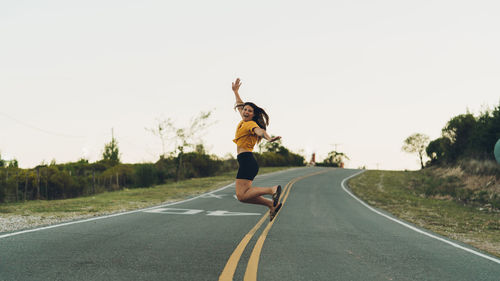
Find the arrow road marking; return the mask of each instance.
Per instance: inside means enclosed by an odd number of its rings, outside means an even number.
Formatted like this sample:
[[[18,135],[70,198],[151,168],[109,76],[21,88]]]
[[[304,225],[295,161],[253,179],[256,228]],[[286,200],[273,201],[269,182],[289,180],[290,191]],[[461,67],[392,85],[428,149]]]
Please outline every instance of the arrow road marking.
[[[257,215],[261,215],[261,213],[253,213],[237,212],[233,212],[222,210],[211,211],[207,211],[195,209],[190,209],[170,208],[156,208],[158,209],[148,210],[143,212],[150,213],[172,214],[185,215],[192,215],[199,214],[205,212],[207,216],[242,216]]]
[[[231,212],[222,210],[218,210],[216,211],[208,211],[208,216],[237,216],[254,215],[262,215],[259,213],[251,213],[235,212]]]
[[[205,211],[202,210],[192,209],[168,208],[158,208],[156,209],[145,211],[143,212],[152,213],[156,213],[171,214],[175,214],[190,215],[197,214]]]
[[[211,193],[207,193],[202,195],[199,197],[204,198],[212,198],[223,199],[221,198],[225,195],[218,195]]]

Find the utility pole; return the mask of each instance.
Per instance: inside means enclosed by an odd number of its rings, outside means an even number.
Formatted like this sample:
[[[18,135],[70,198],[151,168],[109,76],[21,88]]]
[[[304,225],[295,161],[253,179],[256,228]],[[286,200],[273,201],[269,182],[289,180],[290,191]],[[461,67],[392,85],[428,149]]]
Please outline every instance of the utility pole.
[[[16,175],[16,202],[18,202],[19,198],[19,193],[18,195],[19,191],[19,173],[17,170]]]
[[[47,167],[45,168],[46,174],[45,181],[46,185],[45,194],[45,198],[46,200],[50,199],[48,197],[48,169]]]
[[[335,144],[330,144],[334,146],[334,150],[337,152],[338,152],[337,149],[338,144],[339,145],[343,145],[340,143],[333,143]]]
[[[40,171],[38,166],[37,169],[37,185],[36,200],[39,200],[40,198]]]
[[[24,193],[23,202],[27,201],[26,200],[27,195],[28,179],[28,170],[26,170],[25,177],[25,182]]]

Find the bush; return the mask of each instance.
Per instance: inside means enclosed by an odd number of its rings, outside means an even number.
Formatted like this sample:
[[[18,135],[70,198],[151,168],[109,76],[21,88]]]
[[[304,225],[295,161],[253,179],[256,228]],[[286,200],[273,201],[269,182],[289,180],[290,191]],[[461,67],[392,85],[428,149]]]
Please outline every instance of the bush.
[[[182,160],[183,176],[186,178],[193,178],[213,176],[216,175],[222,166],[222,161],[213,158],[206,154],[195,152],[191,152],[189,153],[185,153],[182,155],[183,159]]]
[[[459,162],[460,168],[465,172],[471,175],[479,175],[483,176],[494,175],[498,178],[500,178],[500,165],[496,161],[488,160],[465,159]]]
[[[149,187],[157,183],[158,181],[158,176],[157,178],[158,173],[155,165],[153,164],[138,164],[134,166],[135,180],[135,186],[138,187]]]
[[[456,164],[461,160],[472,157],[484,160],[494,160],[494,146],[500,137],[500,104],[492,110],[487,110],[477,117],[469,113],[459,115],[450,119],[442,130],[442,136],[439,138],[430,142],[426,149],[427,154],[431,158],[430,165],[441,164]]]
[[[254,153],[259,166],[266,167],[292,166],[304,166],[305,160],[303,156],[286,151],[287,152],[272,152]]]
[[[6,192],[6,186],[1,180],[0,183],[0,203],[1,203],[5,202]]]

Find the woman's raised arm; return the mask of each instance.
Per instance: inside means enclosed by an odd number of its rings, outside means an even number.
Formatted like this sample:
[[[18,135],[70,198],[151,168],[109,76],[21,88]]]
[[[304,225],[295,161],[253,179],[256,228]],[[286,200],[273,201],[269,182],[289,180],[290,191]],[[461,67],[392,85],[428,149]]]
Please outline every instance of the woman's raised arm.
[[[232,89],[235,95],[236,103],[235,108],[237,108],[241,114],[243,107],[244,102],[242,100],[238,92],[241,85],[242,84],[239,78],[237,78],[232,84]]]

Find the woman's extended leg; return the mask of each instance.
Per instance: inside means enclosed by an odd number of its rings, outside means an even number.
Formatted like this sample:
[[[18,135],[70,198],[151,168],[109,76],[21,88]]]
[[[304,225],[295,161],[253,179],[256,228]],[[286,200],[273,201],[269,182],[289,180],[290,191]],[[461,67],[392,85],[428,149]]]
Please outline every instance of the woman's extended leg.
[[[261,196],[266,194],[270,195],[274,194],[277,190],[277,186],[271,187],[252,187],[252,181],[243,179],[236,179],[236,195],[239,201],[247,203],[258,204],[266,206],[272,209],[273,207],[273,201]]]

